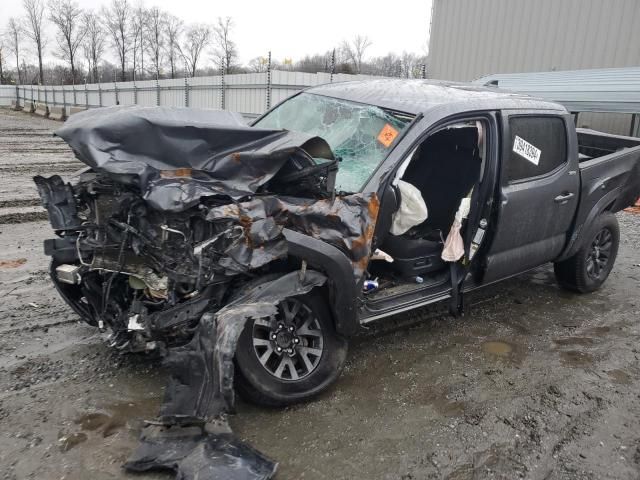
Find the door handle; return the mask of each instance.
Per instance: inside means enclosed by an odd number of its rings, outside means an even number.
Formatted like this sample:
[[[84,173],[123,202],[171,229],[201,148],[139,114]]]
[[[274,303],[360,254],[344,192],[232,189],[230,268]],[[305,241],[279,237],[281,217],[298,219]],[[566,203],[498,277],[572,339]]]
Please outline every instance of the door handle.
[[[574,197],[574,193],[568,192],[569,193],[564,193],[555,197],[554,200],[557,203],[563,204],[568,202],[568,200]]]

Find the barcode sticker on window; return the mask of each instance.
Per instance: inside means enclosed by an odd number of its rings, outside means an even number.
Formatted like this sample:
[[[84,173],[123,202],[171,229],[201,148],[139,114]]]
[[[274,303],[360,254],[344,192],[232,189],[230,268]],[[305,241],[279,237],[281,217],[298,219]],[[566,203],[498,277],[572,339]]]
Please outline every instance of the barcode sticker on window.
[[[541,150],[537,148],[533,145],[529,143],[519,136],[515,136],[514,141],[513,148],[513,152],[521,156],[535,165],[539,164],[541,154]]]

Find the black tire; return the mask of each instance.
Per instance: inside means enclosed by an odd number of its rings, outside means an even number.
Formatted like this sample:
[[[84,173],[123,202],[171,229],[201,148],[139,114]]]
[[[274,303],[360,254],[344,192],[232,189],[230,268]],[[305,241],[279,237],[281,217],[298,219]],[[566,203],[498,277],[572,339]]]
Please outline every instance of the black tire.
[[[254,345],[254,326],[256,322],[252,319],[248,321],[239,339],[236,354],[235,385],[237,391],[243,399],[263,406],[280,407],[308,400],[325,390],[338,378],[344,366],[347,354],[347,341],[336,333],[326,298],[318,287],[305,295],[294,297],[284,300],[298,302],[306,315],[312,314],[317,321],[314,325],[322,332],[322,351],[316,361],[315,367],[304,376],[296,380],[291,378],[278,378],[275,373],[268,370],[259,359],[257,349]],[[280,303],[277,320],[285,317]],[[281,372],[282,376],[291,375],[291,369],[287,366],[287,372]],[[278,361],[282,361],[274,351],[271,355]],[[297,361],[293,355],[292,360],[302,363],[302,358]],[[277,344],[273,342],[273,350]],[[257,328],[265,327],[259,324]],[[295,355],[300,355],[296,349]]]
[[[571,291],[582,293],[592,292],[600,288],[609,275],[614,265],[618,251],[620,235],[618,222],[614,214],[606,211],[595,219],[582,246],[575,255],[566,260],[554,264],[554,270],[556,278],[560,286]]]

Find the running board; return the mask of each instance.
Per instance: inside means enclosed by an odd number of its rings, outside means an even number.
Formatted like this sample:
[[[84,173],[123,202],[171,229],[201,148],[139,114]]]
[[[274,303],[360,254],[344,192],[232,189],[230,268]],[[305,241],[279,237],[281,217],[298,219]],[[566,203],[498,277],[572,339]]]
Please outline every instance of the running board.
[[[438,277],[428,284],[416,284],[415,288],[411,288],[413,285],[407,283],[405,291],[378,299],[373,298],[369,299],[365,298],[365,302],[361,309],[359,317],[359,323],[363,325],[378,319],[390,316],[443,300],[450,298],[450,289],[448,272]]]

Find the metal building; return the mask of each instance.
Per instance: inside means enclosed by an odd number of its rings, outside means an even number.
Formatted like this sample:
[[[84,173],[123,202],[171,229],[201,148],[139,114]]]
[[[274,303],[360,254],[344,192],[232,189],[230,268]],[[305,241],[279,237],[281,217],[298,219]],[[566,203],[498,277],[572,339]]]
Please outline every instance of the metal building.
[[[439,79],[470,81],[490,74],[619,67],[640,66],[640,0],[433,0],[433,6],[428,65],[429,77]]]
[[[589,69],[562,71],[497,74],[482,77],[474,82],[483,85],[489,85],[561,103],[571,112],[575,113],[575,119],[578,126],[595,128],[599,130],[633,136],[640,136],[640,72],[640,67],[624,67],[626,68]]]
[[[430,34],[428,73],[430,78],[464,81],[471,81],[490,75],[506,73],[541,72],[640,66],[640,0],[433,0]],[[580,116],[580,124],[612,133],[627,134],[634,125],[632,117],[629,113],[595,113],[593,109]]]

